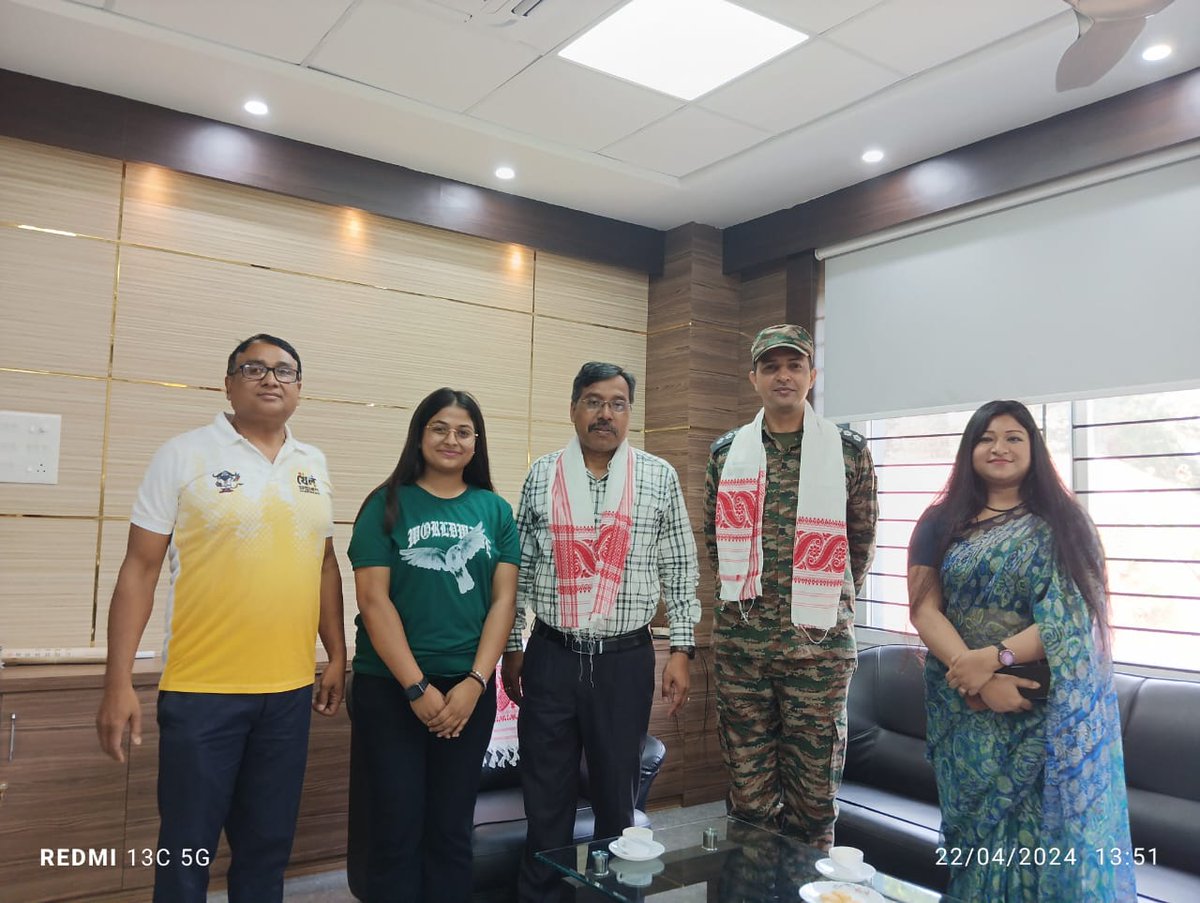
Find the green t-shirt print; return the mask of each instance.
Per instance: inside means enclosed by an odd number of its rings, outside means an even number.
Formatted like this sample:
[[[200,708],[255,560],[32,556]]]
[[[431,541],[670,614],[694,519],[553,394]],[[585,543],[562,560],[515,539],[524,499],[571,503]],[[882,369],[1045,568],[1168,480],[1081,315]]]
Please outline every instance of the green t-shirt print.
[[[399,515],[393,531],[384,533],[385,490],[377,490],[366,502],[355,524],[349,550],[352,567],[386,567],[390,569],[390,598],[401,618],[409,645],[426,675],[449,676],[464,674],[471,668],[491,599],[492,579],[497,563],[520,564],[519,543],[511,506],[496,494],[472,486],[454,499],[437,498],[415,484],[399,487]],[[356,617],[357,632],[354,671],[387,678],[393,675],[375,651],[360,616]]]

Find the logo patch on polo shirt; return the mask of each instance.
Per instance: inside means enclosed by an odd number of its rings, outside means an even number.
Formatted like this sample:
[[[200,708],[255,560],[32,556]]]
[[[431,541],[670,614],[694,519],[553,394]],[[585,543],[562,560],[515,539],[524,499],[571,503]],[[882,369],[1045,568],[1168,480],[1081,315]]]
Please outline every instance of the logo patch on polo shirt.
[[[224,470],[213,475],[216,486],[220,493],[230,493],[241,486],[239,473]]]
[[[320,494],[318,481],[316,477],[302,473],[298,473],[296,477],[296,482],[300,492],[312,494]]]

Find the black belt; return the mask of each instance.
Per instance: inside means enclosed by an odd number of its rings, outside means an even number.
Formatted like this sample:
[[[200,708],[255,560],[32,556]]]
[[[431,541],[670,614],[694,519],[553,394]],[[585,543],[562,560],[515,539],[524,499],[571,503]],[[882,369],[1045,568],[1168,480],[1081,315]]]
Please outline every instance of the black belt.
[[[551,627],[540,620],[535,620],[532,633],[556,643],[573,652],[584,655],[592,655],[629,650],[651,643],[652,637],[647,626],[630,632],[614,636],[587,638],[564,633]]]

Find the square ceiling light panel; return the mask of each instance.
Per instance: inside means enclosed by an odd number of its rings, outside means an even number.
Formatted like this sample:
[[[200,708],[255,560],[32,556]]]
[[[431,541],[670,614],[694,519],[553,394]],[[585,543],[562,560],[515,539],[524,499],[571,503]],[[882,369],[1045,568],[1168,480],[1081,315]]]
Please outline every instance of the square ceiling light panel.
[[[605,73],[689,101],[704,94],[807,40],[808,35],[724,0],[633,0],[559,51],[564,58]]]

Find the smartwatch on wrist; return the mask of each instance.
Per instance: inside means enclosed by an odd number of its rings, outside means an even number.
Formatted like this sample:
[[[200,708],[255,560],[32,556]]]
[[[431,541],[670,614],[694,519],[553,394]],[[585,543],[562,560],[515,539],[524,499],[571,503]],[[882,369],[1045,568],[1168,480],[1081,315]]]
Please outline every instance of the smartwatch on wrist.
[[[997,651],[997,656],[1001,667],[1012,667],[1015,663],[1015,654],[1001,642],[995,644]]]
[[[694,660],[696,653],[696,647],[693,645],[672,645],[669,650],[671,654],[678,653],[685,654],[689,660]]]
[[[407,698],[410,702],[419,699],[425,692],[429,685],[428,679],[423,677],[420,681],[412,686],[406,687],[404,691]]]

